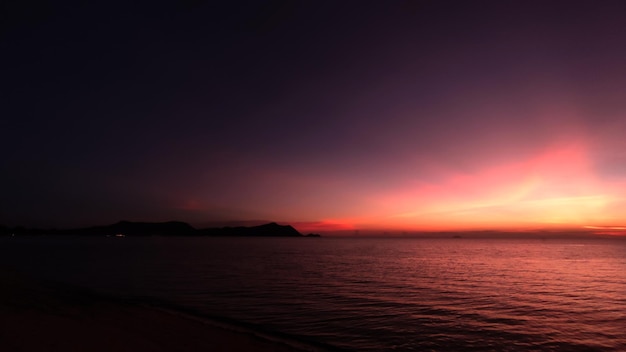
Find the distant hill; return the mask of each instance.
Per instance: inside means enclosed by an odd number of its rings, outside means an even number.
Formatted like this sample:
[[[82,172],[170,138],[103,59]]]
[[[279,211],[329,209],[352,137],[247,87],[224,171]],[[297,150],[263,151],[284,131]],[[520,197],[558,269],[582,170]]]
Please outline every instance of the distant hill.
[[[51,229],[47,230],[41,229],[9,228],[0,226],[0,235],[67,235],[90,236],[151,236],[155,235],[160,236],[185,236],[238,237],[305,237],[290,225],[280,225],[274,222],[262,225],[246,227],[246,226],[197,229],[184,222],[175,221],[151,223],[152,222],[140,222],[120,221],[120,222],[110,225],[73,229]]]
[[[198,230],[199,235],[212,236],[226,236],[239,237],[243,236],[258,237],[302,237],[302,234],[297,231],[296,229],[289,225],[280,225],[274,222],[271,223],[257,226],[245,227],[233,227],[211,228]]]

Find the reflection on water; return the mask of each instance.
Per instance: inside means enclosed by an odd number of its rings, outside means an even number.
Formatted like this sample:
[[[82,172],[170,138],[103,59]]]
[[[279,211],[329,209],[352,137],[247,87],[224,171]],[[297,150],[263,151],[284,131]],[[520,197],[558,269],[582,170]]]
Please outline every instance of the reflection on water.
[[[126,238],[122,239],[37,238],[33,239],[2,239],[2,259],[14,266],[51,278],[79,284],[118,295],[158,297],[198,311],[233,318],[291,334],[315,339],[343,348],[362,351],[397,350],[626,350],[626,240],[513,240],[446,239],[218,238]]]

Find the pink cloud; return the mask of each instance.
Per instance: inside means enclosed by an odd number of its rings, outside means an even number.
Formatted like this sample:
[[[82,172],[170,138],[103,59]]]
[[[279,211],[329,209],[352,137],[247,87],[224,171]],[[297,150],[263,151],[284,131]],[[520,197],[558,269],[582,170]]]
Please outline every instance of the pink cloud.
[[[590,152],[584,139],[565,144],[558,144],[523,160],[517,160],[484,168],[471,173],[451,172],[440,175],[440,181],[417,181],[393,192],[378,195],[372,200],[386,212],[387,217],[375,220],[395,227],[432,228],[454,228],[542,226],[580,226],[601,221],[611,221],[618,217],[615,207],[625,197],[621,185],[602,182],[601,175],[594,169]]]

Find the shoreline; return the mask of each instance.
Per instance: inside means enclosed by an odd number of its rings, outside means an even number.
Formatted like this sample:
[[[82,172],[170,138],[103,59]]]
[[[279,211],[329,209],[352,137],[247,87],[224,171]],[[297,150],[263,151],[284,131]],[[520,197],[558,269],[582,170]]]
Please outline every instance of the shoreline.
[[[189,311],[148,299],[126,299],[105,296],[85,289],[67,286],[57,283],[42,282],[6,269],[0,269],[0,345],[11,351],[177,351],[264,351],[284,352],[307,351],[318,352],[330,350],[320,345],[299,340],[282,334],[256,330],[244,323],[238,324],[232,321],[193,314]]]

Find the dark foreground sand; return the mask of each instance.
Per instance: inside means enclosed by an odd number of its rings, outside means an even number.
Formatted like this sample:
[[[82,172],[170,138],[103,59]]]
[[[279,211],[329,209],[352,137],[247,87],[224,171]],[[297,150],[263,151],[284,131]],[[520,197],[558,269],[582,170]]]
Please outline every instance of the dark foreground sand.
[[[0,350],[5,351],[191,351],[299,351],[309,349],[305,347],[300,349],[278,341],[272,341],[244,331],[220,327],[218,323],[191,317],[148,306],[107,299],[26,279],[19,275],[1,269],[0,274]]]

